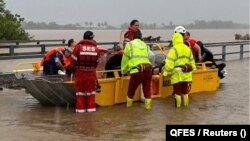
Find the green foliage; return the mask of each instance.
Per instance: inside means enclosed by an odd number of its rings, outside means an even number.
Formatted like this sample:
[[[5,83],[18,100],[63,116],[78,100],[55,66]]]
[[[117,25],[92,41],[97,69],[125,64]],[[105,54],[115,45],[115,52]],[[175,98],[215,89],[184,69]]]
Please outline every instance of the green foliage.
[[[0,0],[0,35],[0,40],[27,40],[31,39],[30,35],[22,28],[21,23],[23,20],[24,22],[24,18],[21,18],[20,15],[16,14],[14,16],[9,10],[5,9],[5,2],[2,0]]]

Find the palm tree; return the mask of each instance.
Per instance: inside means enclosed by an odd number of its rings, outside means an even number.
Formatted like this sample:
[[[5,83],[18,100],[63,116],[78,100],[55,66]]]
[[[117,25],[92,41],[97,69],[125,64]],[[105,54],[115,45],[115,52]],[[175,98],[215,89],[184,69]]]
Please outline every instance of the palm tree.
[[[99,23],[98,21],[97,26],[100,30],[101,25],[100,21]]]
[[[90,28],[91,26],[92,28],[93,23],[91,20],[89,23]]]
[[[104,25],[106,29],[108,25],[108,24],[105,20]]]
[[[89,22],[88,24],[87,20],[84,24],[85,24],[85,27],[88,27]]]
[[[170,26],[173,26],[173,22],[171,20],[169,23]]]
[[[165,27],[165,23],[163,22],[161,24],[163,29]]]

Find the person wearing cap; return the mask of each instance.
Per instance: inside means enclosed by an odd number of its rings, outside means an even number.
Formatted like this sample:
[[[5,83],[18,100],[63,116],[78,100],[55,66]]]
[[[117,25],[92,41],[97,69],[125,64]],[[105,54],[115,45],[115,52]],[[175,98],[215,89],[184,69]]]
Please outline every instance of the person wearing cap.
[[[145,109],[150,110],[152,101],[151,96],[151,88],[152,70],[152,66],[150,60],[149,48],[143,40],[142,42],[142,36],[141,32],[135,32],[133,36],[133,40],[127,43],[126,44],[122,58],[121,69],[121,73],[124,75],[128,73],[129,73],[131,77],[130,78],[127,95],[127,102],[126,107],[131,107],[133,103],[133,98],[136,90],[139,85],[142,84],[144,96],[145,98]]]
[[[166,58],[164,68],[163,66],[162,73],[164,77],[164,83],[168,79],[170,79],[171,83],[173,86],[173,92],[175,97],[176,105],[177,108],[181,107],[182,101],[183,98],[183,105],[188,107],[189,103],[188,96],[190,89],[190,85],[192,81],[192,70],[196,69],[195,63],[191,49],[186,45],[185,46],[183,38],[186,31],[184,27],[180,26],[179,26],[175,28],[175,32],[172,36],[172,40],[173,46],[169,51]],[[172,78],[167,78],[170,77]]]
[[[83,40],[80,41],[75,47],[72,54],[72,59],[71,64],[75,66],[76,70],[75,71],[75,84],[76,102],[75,109],[77,113],[89,112],[93,112],[96,111],[95,99],[96,89],[96,83],[97,79],[96,72],[96,68],[98,64],[98,60],[100,56],[101,50],[97,47],[95,39],[93,41],[94,35],[92,31],[86,31],[83,36]]]
[[[188,45],[191,49],[192,51],[195,62],[201,62],[202,60],[201,51],[201,47],[197,44],[197,40],[193,38],[190,37],[190,32],[186,31],[184,35],[184,40]]]
[[[72,50],[67,47],[58,47],[60,48],[55,48],[48,51],[45,55],[41,61],[41,66],[43,66],[43,71],[45,75],[55,75],[60,74],[64,75],[66,74],[66,70],[68,66],[70,63],[70,55],[71,57]]]

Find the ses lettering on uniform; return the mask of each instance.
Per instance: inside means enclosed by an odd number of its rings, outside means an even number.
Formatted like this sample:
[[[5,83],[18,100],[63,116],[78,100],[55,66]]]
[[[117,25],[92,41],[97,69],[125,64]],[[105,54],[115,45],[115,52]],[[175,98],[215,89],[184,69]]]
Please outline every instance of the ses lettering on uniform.
[[[95,51],[95,47],[87,46],[82,46],[82,51],[86,51],[93,52]]]
[[[170,131],[170,135],[173,136],[177,137],[180,136],[195,136],[195,130],[193,129],[173,129],[171,130]]]

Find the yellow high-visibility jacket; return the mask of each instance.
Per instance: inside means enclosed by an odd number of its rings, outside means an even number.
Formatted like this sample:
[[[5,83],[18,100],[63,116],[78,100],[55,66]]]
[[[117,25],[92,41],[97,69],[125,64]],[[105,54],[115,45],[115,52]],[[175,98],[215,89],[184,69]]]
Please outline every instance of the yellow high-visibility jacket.
[[[140,72],[139,71],[137,68],[138,65],[144,63],[151,64],[149,58],[149,50],[148,46],[141,40],[139,39],[135,39],[131,41],[127,43],[126,43],[123,56],[122,58],[121,67],[121,73],[124,74],[125,74],[129,72],[131,74]]]
[[[174,84],[180,82],[191,82],[192,80],[192,71],[190,72],[183,72],[180,66],[187,64],[191,65],[193,70],[194,69],[196,68],[194,59],[193,58],[192,52],[190,48],[184,44],[182,35],[179,33],[174,33],[172,37],[172,40],[173,46],[169,51],[166,58],[165,62],[165,66],[163,68],[162,73],[163,71],[163,76],[166,76],[171,75],[171,84]]]

